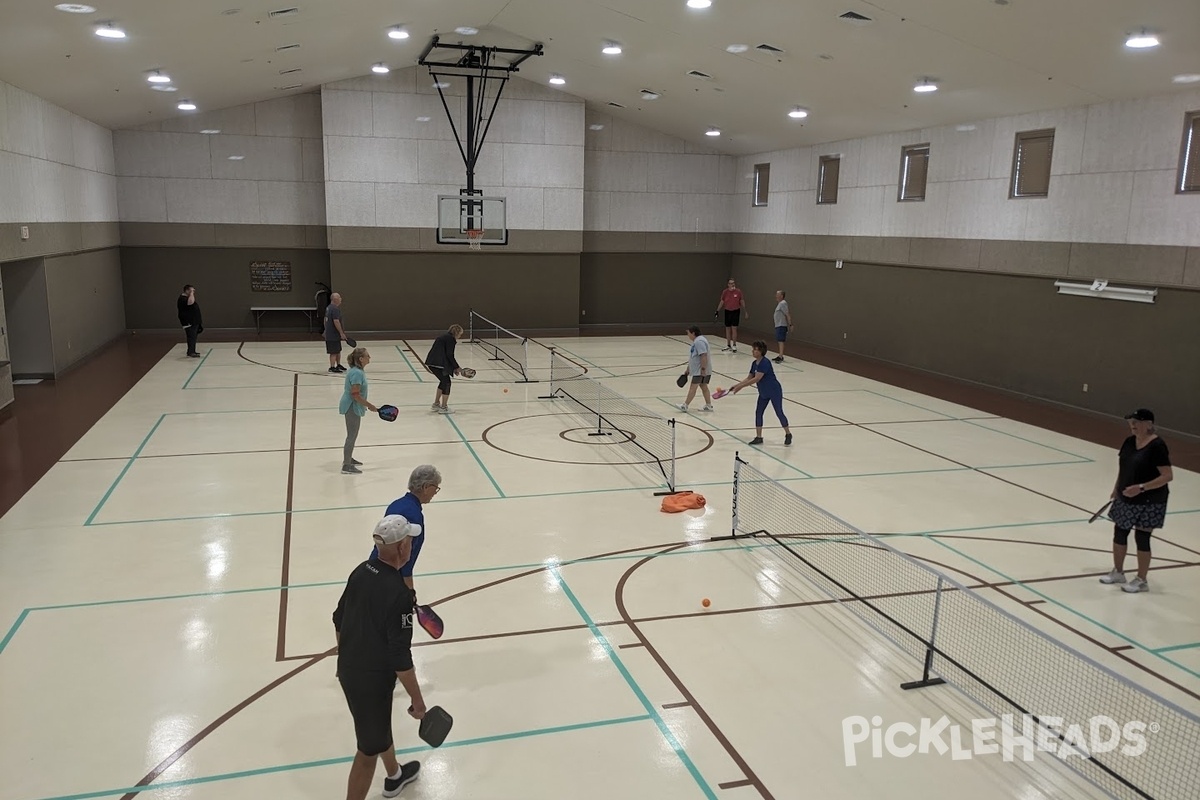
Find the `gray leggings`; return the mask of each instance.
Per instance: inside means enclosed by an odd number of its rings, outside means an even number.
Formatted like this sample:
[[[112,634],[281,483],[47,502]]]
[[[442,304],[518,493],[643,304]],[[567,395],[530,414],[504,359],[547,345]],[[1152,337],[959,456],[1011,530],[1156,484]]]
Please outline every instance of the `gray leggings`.
[[[344,447],[343,467],[347,467],[352,465],[353,452],[355,444],[359,431],[362,417],[359,416],[352,407],[345,415],[347,435]]]

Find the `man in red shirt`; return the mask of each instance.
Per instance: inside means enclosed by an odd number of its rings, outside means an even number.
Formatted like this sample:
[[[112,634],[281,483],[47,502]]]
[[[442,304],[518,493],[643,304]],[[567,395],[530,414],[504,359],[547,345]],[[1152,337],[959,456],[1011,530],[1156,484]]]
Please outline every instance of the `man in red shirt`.
[[[731,278],[722,293],[717,308],[717,312],[724,310],[727,343],[723,350],[737,353],[737,330],[744,305],[744,299],[742,291],[736,287],[735,281]],[[748,311],[745,316],[748,318]]]

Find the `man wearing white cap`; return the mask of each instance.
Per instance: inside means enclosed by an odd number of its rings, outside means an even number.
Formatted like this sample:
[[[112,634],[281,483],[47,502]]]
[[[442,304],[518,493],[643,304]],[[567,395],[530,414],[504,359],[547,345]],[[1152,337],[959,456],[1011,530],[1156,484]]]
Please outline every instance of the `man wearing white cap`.
[[[421,534],[422,528],[399,515],[387,515],[377,524],[373,536],[378,555],[358,565],[349,577],[333,617],[338,646],[338,674],[354,723],[357,746],[348,781],[347,800],[361,800],[367,796],[373,781],[377,759],[382,758],[387,772],[382,796],[394,797],[417,777],[421,765],[417,760],[400,765],[395,755],[391,727],[393,690],[398,679],[411,699],[410,716],[421,720],[426,709],[411,657],[414,595],[401,576],[401,569],[409,558],[413,538]]]

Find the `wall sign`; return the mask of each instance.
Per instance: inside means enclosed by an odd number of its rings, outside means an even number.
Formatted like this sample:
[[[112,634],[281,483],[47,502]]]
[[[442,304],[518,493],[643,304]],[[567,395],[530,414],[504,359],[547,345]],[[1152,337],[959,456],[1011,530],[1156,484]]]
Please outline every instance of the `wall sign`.
[[[250,273],[251,291],[256,292],[290,292],[292,288],[291,262],[273,261],[251,261],[250,266]]]

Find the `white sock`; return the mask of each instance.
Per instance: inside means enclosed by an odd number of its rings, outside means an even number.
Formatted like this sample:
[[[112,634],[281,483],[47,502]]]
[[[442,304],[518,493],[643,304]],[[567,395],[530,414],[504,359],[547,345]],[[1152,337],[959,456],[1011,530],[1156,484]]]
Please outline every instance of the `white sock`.
[[[399,764],[396,773],[387,777],[391,780],[395,780],[399,779],[402,775],[403,771],[403,764]]]

